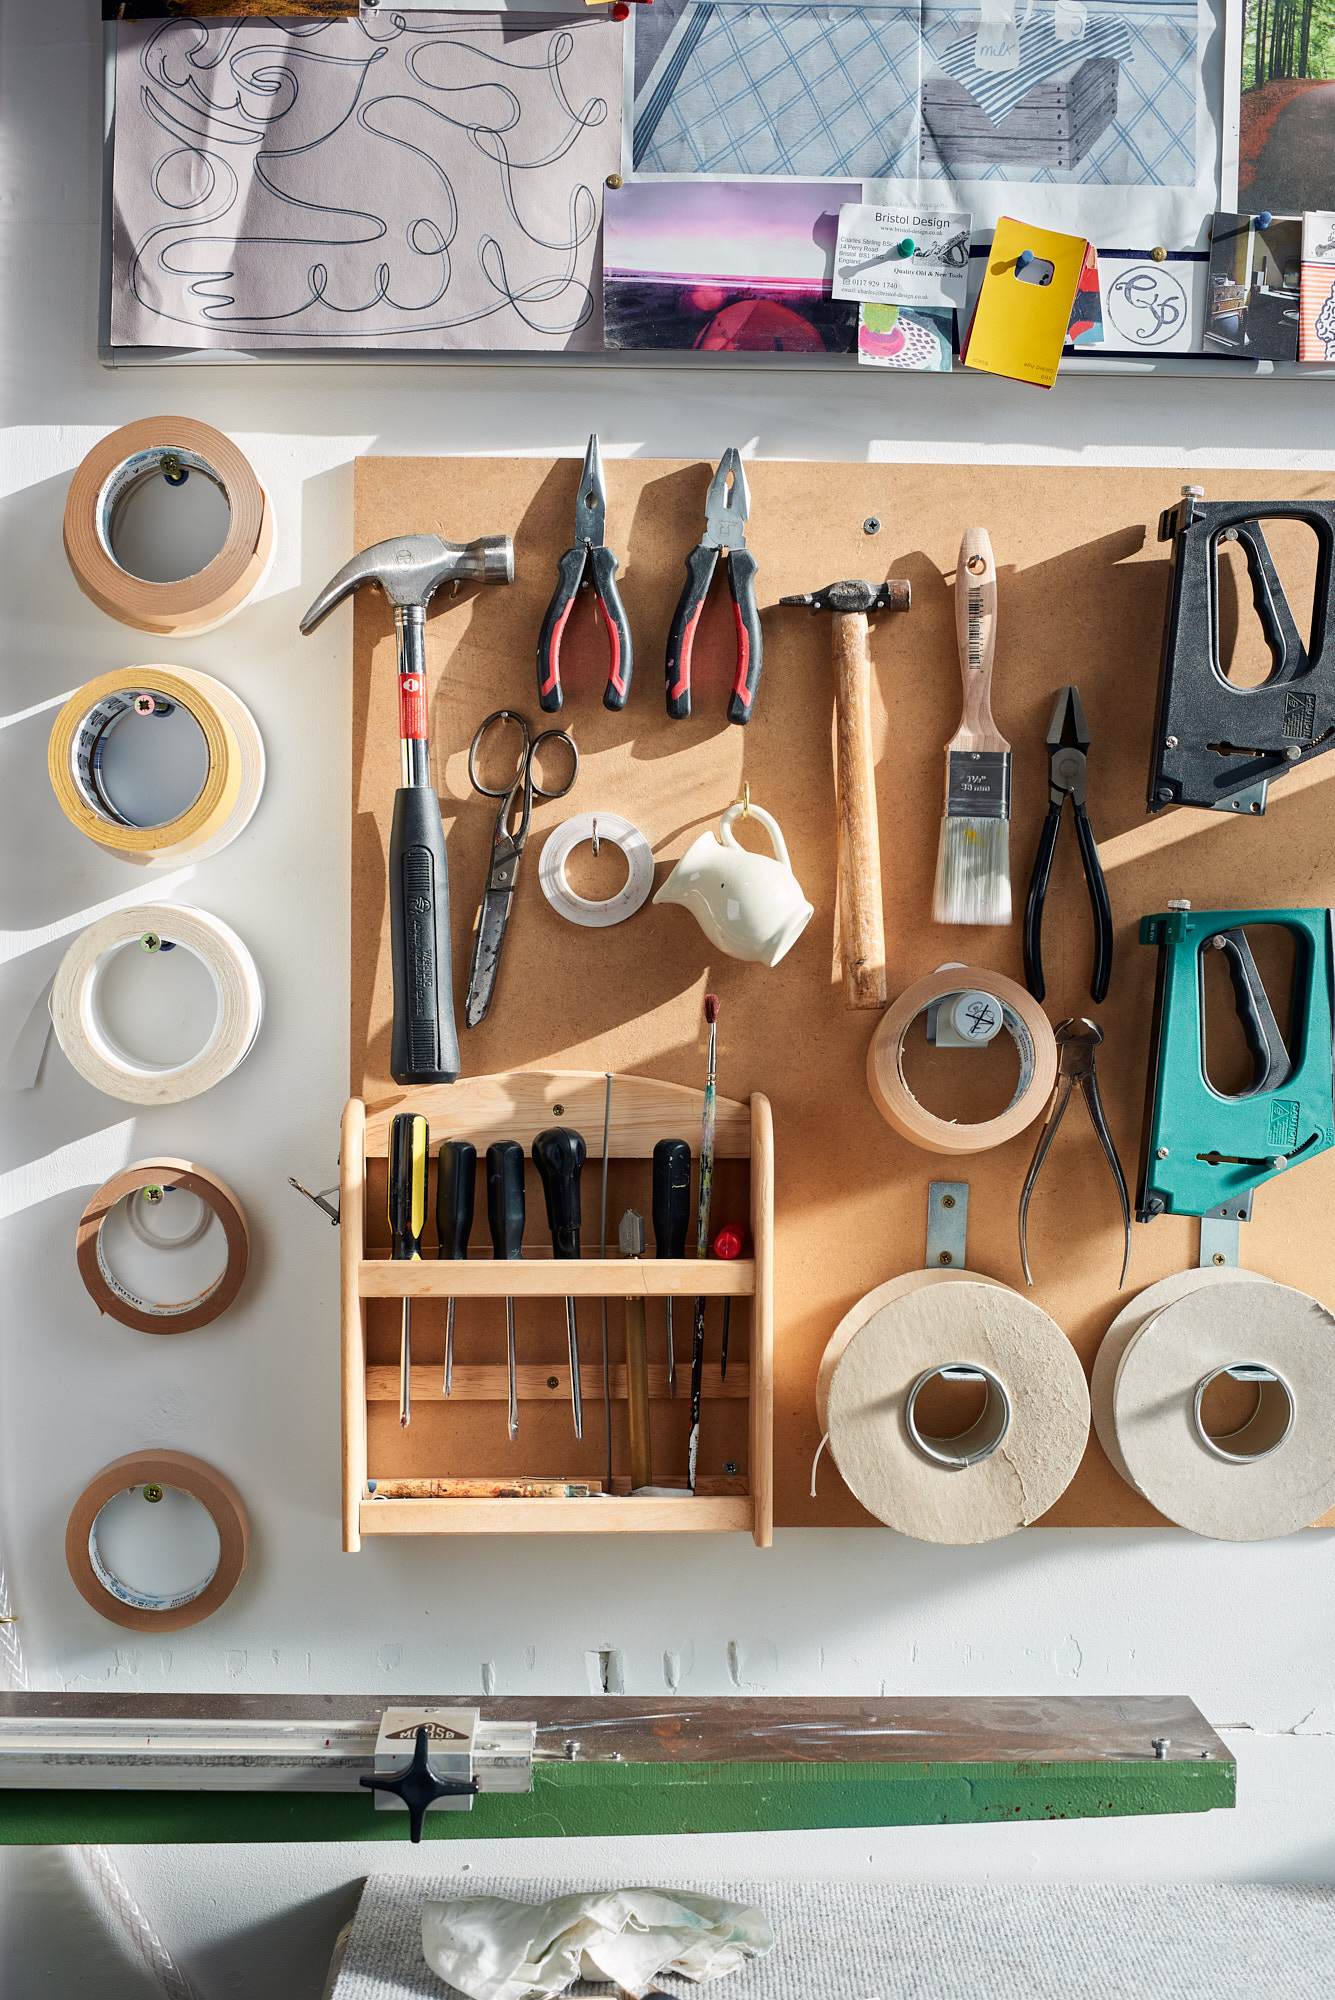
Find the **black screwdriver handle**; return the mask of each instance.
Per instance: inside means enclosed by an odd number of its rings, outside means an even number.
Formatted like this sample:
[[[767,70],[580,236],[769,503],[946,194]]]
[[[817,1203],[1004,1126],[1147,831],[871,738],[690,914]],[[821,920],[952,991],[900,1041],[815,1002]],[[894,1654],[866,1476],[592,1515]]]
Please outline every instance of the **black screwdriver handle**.
[[[569,1128],[559,1126],[545,1129],[537,1135],[532,1145],[532,1158],[542,1181],[554,1254],[559,1259],[577,1259],[580,1255],[580,1232],[581,1216],[580,1177],[586,1158],[586,1145],[581,1135]]]
[[[445,843],[438,796],[431,786],[398,788],[394,801],[388,871],[393,989],[391,1076],[400,1085],[455,1082],[460,1072],[460,1062],[453,1007],[448,880]]]
[[[399,1261],[421,1259],[421,1241],[426,1215],[426,1189],[429,1134],[426,1118],[416,1114],[398,1114],[392,1119],[389,1138],[387,1206],[389,1227],[392,1233],[392,1259]]]
[[[652,1171],[652,1215],[656,1257],[680,1259],[684,1256],[691,1214],[691,1148],[685,1140],[663,1138],[654,1147]]]
[[[501,1141],[488,1146],[486,1157],[488,1219],[494,1255],[499,1259],[516,1260],[521,1257],[525,1220],[524,1151],[516,1141]]]
[[[452,1140],[443,1142],[439,1150],[436,1207],[438,1254],[441,1259],[461,1260],[466,1257],[474,1212],[475,1194],[476,1147],[469,1141]]]
[[[701,614],[718,559],[718,550],[702,543],[696,546],[685,559],[687,579],[672,619],[666,654],[666,706],[669,719],[687,719],[691,712],[691,673],[694,642]]]
[[[755,557],[746,548],[736,548],[729,552],[728,571],[737,637],[737,656],[733,687],[727,712],[728,723],[745,725],[751,717],[762,666],[762,636],[755,586],[758,565]]]

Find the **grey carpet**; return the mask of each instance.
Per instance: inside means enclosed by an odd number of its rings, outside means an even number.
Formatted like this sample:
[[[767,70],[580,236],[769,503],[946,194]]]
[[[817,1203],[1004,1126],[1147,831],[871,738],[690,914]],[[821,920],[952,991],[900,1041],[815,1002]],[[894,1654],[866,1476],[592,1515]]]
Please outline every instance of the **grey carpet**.
[[[888,1885],[786,1882],[729,1884],[693,1881],[678,1885],[759,1905],[771,1919],[778,1942],[768,1958],[709,1988],[665,1981],[669,1993],[727,2000],[1331,2000],[1335,1993],[1335,1889],[1300,1885],[1020,1886]],[[330,2000],[448,2000],[452,1992],[426,1968],[420,1944],[420,1910],[427,1898],[487,1894],[514,1895],[534,1902],[604,1884],[558,1879],[522,1882],[474,1876],[410,1877],[388,1873],[369,1877]],[[576,1987],[574,1993],[609,1992],[601,1987]]]

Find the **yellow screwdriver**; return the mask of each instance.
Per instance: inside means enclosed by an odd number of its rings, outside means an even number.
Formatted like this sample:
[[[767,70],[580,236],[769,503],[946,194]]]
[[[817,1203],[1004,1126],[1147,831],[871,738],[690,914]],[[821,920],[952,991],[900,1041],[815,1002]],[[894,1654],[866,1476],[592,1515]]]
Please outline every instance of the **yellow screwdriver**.
[[[427,1120],[419,1114],[396,1114],[392,1120],[389,1139],[388,1176],[388,1221],[392,1236],[391,1258],[396,1261],[421,1261],[421,1239],[425,1223],[429,1136]],[[405,1428],[411,1421],[411,1299],[405,1295],[402,1302],[400,1369],[400,1422]]]

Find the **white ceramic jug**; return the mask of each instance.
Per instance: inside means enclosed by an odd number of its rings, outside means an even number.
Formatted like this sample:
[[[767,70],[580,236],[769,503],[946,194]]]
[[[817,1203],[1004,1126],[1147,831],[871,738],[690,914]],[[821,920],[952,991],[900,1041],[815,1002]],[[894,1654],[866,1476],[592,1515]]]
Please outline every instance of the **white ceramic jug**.
[[[814,913],[794,875],[780,827],[771,815],[760,807],[738,803],[729,807],[719,821],[718,837],[708,831],[695,840],[653,899],[656,905],[677,904],[691,911],[710,940],[727,955],[775,966],[794,944]],[[773,858],[744,848],[733,836],[732,821],[746,813],[765,827],[773,849]]]

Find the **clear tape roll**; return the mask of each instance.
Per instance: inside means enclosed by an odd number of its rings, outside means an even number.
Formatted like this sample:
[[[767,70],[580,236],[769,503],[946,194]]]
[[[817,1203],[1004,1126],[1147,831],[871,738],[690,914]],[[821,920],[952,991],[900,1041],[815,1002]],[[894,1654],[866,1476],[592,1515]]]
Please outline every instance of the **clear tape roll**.
[[[195,419],[167,416],[139,420],[103,438],[85,457],[72,477],[64,517],[64,543],[69,564],[81,590],[108,615],[139,630],[165,635],[207,633],[225,623],[257,592],[269,570],[274,544],[273,514],[266,493],[245,456],[225,434]],[[163,477],[168,468],[207,478],[222,492],[229,509],[229,527],[221,551],[196,575],[170,582],[155,582],[134,576],[118,564],[112,546],[117,512],[132,492],[148,479]]]
[[[1277,1538],[1309,1525],[1335,1506],[1335,1317],[1310,1296],[1282,1284],[1266,1281],[1250,1284],[1195,1285],[1147,1317],[1124,1344],[1112,1384],[1112,1420],[1120,1458],[1134,1487],[1167,1519],[1203,1537],[1238,1542]],[[1232,1367],[1257,1387],[1256,1419],[1215,1442],[1198,1425],[1202,1389]]]
[[[160,1335],[189,1331],[213,1322],[233,1302],[244,1280],[249,1260],[249,1234],[243,1210],[233,1191],[218,1177],[190,1162],[165,1158],[140,1161],[111,1178],[94,1195],[83,1212],[76,1233],[76,1261],[86,1289],[101,1313],[137,1330]],[[105,1254],[103,1232],[109,1216],[120,1202],[140,1196],[145,1189],[179,1190],[195,1195],[208,1211],[217,1217],[226,1238],[227,1256],[223,1273],[200,1294],[171,1305],[160,1305],[137,1296],[117,1276]],[[136,1233],[153,1243],[153,1234],[140,1227]],[[185,1248],[195,1238],[186,1238],[171,1247]]]
[[[909,986],[885,1012],[871,1040],[867,1060],[868,1087],[879,1112],[901,1136],[925,1150],[946,1154],[976,1153],[1003,1144],[1024,1130],[1045,1108],[1056,1082],[1058,1059],[1053,1029],[1038,1003],[1017,983],[984,967],[945,966]],[[1016,1045],[1020,1060],[1020,1074],[1012,1101],[996,1118],[963,1125],[939,1118],[924,1107],[909,1088],[903,1072],[904,1043],[914,1020],[943,998],[972,991],[982,992],[1001,1004],[1003,1025]]]
[[[584,927],[608,927],[626,920],[642,907],[652,890],[654,873],[653,854],[646,837],[635,825],[619,815],[599,812],[575,815],[563,822],[546,840],[540,857],[539,880],[549,905],[568,920]],[[628,869],[627,880],[613,897],[595,902],[577,895],[568,882],[565,871],[569,857],[576,847],[595,838],[600,842],[608,841],[625,855]]]
[[[54,793],[68,821],[105,850],[142,865],[201,861],[221,851],[246,828],[258,804],[265,778],[265,755],[255,718],[239,697],[214,678],[196,670],[168,665],[145,665],[114,671],[82,686],[59,712],[48,743],[48,769]],[[102,752],[111,728],[130,725],[131,716],[151,730],[161,702],[181,706],[193,717],[205,740],[209,767],[198,798],[173,821],[154,826],[137,825],[119,811],[100,780]]]
[[[1089,1436],[1089,1399],[1082,1368],[1070,1342],[1046,1313],[1008,1287],[969,1271],[909,1273],[868,1295],[840,1324],[827,1347],[818,1378],[818,1415],[832,1455],[851,1493],[877,1520],[915,1539],[949,1545],[976,1544],[1000,1538],[1034,1521],[1053,1505],[1075,1475]],[[915,1441],[908,1419],[910,1401],[928,1377],[943,1372],[981,1379],[986,1385],[985,1409],[969,1430],[928,1453]],[[992,1408],[991,1381],[999,1385],[1006,1422]],[[914,1426],[923,1433],[921,1410]]]
[[[262,982],[247,946],[224,922],[209,913],[185,905],[142,905],[99,918],[76,938],[57,969],[51,993],[51,1015],[57,1038],[74,1068],[98,1089],[122,1101],[146,1105],[182,1102],[204,1092],[231,1074],[249,1053],[261,1026],[264,998]],[[211,975],[217,1000],[217,1016],[205,1047],[183,1064],[155,1065],[138,1061],[117,1045],[100,1017],[97,988],[100,973],[112,952],[153,939],[172,943],[194,953]]]
[[[71,1578],[83,1597],[101,1616],[122,1627],[143,1632],[169,1632],[200,1624],[227,1600],[247,1565],[249,1546],[249,1521],[242,1498],[227,1477],[204,1461],[179,1451],[163,1449],[129,1454],[105,1466],[86,1487],[73,1508],[66,1528],[65,1555]],[[186,1493],[204,1507],[219,1534],[219,1558],[211,1575],[189,1590],[163,1597],[132,1588],[115,1575],[104,1559],[98,1543],[98,1518],[109,1501],[126,1490],[172,1490]]]

